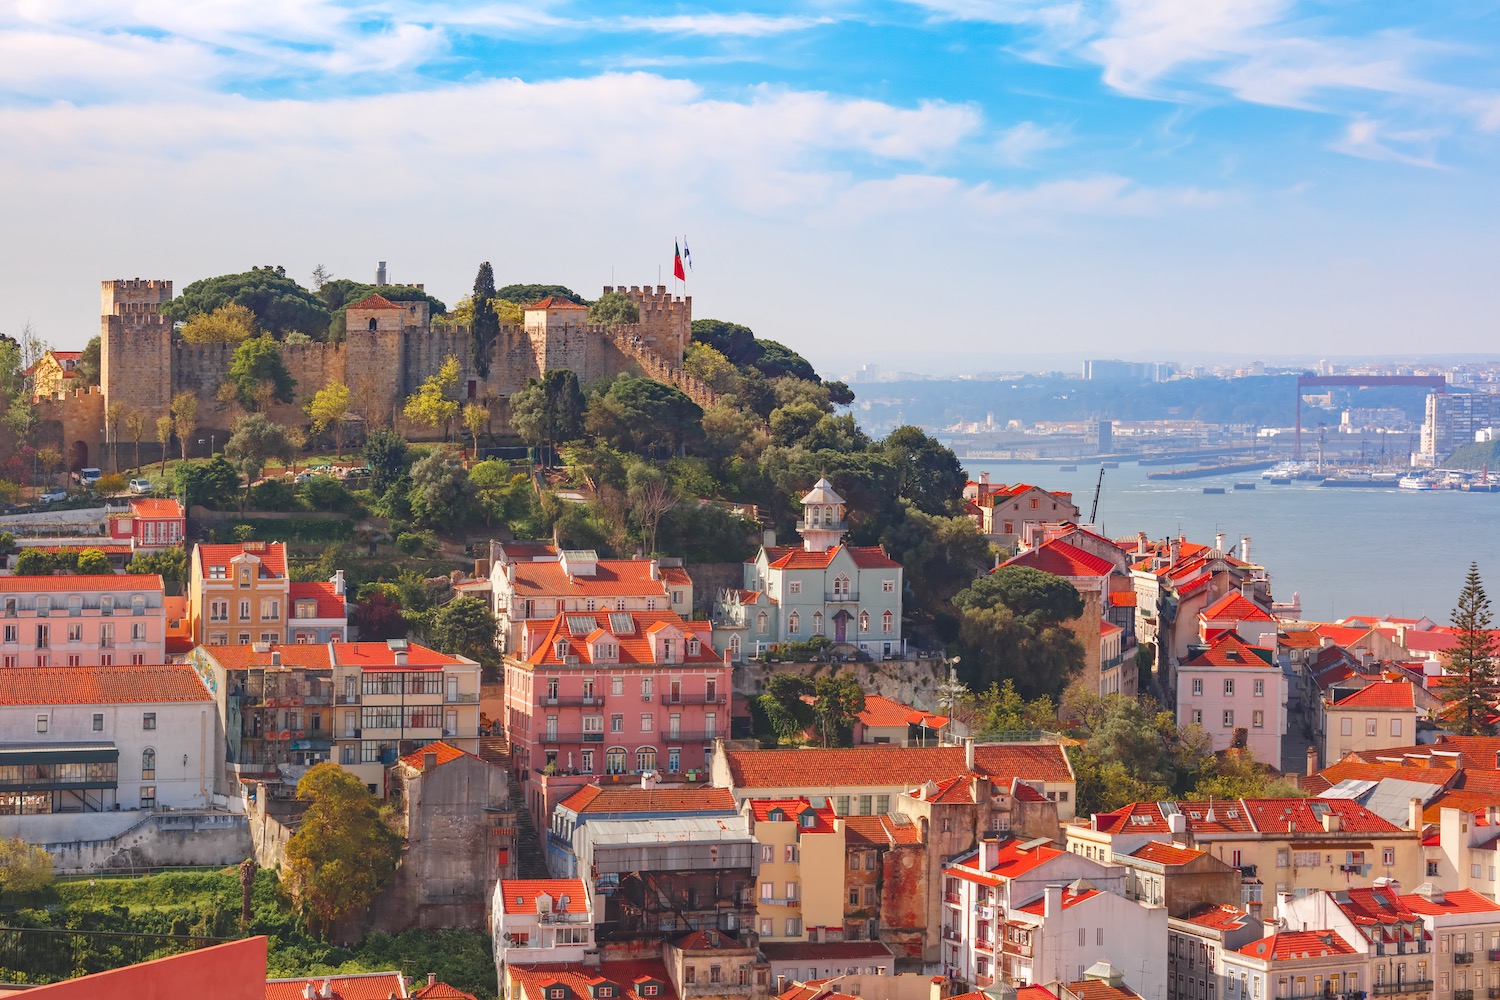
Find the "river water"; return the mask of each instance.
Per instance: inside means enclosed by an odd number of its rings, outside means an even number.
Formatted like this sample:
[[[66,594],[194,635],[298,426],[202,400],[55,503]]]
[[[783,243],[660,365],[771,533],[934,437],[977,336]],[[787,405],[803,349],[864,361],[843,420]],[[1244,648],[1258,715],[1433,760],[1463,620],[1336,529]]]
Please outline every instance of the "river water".
[[[1448,623],[1470,562],[1476,560],[1494,601],[1500,606],[1500,495],[1454,491],[1409,492],[1390,488],[1321,488],[1313,481],[1273,487],[1258,471],[1183,480],[1147,480],[1146,475],[1165,467],[1122,463],[1118,469],[1106,469],[1097,520],[1101,533],[1116,539],[1144,531],[1153,539],[1185,533],[1190,541],[1212,545],[1216,531],[1226,533],[1226,548],[1250,535],[1252,560],[1266,567],[1278,602],[1300,592],[1304,616],[1323,620],[1351,615],[1428,616],[1441,625]],[[1088,519],[1100,466],[1080,464],[1076,472],[1061,472],[1056,464],[968,461],[963,464],[972,478],[989,471],[993,483],[1032,483],[1046,489],[1071,491],[1083,521]],[[1234,491],[1234,482],[1255,482],[1255,490]],[[1224,487],[1223,495],[1204,495],[1204,486]]]

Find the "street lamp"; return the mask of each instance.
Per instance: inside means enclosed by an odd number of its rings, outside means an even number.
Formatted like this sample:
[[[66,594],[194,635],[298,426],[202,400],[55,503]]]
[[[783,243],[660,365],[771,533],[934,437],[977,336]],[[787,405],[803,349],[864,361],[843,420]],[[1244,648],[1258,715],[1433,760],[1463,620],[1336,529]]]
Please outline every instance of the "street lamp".
[[[213,456],[215,449],[214,445],[215,439],[215,433],[210,433],[207,443],[209,444],[209,458]],[[205,439],[200,438],[196,441],[200,445],[205,444]]]

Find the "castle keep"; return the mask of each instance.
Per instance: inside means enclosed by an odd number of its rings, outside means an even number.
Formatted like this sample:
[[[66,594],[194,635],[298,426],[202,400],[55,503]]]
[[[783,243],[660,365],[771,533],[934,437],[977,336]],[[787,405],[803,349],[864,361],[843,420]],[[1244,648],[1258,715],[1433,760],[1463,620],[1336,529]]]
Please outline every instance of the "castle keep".
[[[287,424],[305,423],[305,403],[330,380],[339,379],[352,389],[355,412],[371,424],[392,423],[413,439],[438,439],[443,430],[410,425],[400,416],[405,400],[452,355],[461,363],[458,399],[499,403],[550,369],[569,369],[584,383],[630,371],[673,384],[705,407],[714,401],[714,392],[679,368],[691,335],[691,297],[674,296],[661,286],[604,287],[603,291],[624,293],[639,309],[639,323],[605,327],[587,323],[587,309],[554,297],[526,307],[521,327],[504,326],[492,346],[487,377],[474,370],[469,329],[433,326],[427,302],[392,302],[374,294],[346,308],[346,334],[343,343],[281,344],[285,366],[297,381],[293,404],[274,404],[268,415]],[[88,418],[68,419],[64,413],[75,405],[60,397],[53,401],[65,443],[77,453],[97,451],[99,421],[91,415],[118,401],[153,418],[168,413],[173,395],[186,391],[197,396],[199,433],[228,432],[230,413],[218,405],[216,394],[231,360],[235,344],[190,344],[172,339],[172,324],[159,310],[172,296],[171,281],[133,279],[102,282],[101,355],[101,399],[93,401]]]

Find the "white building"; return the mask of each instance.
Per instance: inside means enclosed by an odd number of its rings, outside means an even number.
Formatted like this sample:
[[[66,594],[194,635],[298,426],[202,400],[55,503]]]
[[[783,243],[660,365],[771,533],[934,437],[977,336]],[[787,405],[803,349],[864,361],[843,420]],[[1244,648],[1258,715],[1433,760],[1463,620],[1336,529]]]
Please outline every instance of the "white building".
[[[527,965],[583,962],[587,954],[596,953],[594,941],[594,916],[588,892],[581,879],[555,879],[499,880],[495,886],[490,921],[497,972],[503,983],[506,965]]]
[[[186,665],[117,665],[111,666],[43,667],[7,671],[0,687],[0,817],[165,808],[204,808],[212,805],[215,763],[223,757],[223,741],[216,704],[192,668]]]
[[[1067,885],[1048,884],[1042,896],[1010,911],[1004,932],[1006,944],[1029,941],[1030,955],[1018,955],[1010,974],[1011,982],[1031,984],[1082,980],[1087,969],[1100,960],[1131,969],[1131,985],[1142,997],[1164,997],[1168,981],[1167,962],[1167,909],[1163,906],[1148,906],[1110,891],[1100,891],[1090,880],[1081,878]]]

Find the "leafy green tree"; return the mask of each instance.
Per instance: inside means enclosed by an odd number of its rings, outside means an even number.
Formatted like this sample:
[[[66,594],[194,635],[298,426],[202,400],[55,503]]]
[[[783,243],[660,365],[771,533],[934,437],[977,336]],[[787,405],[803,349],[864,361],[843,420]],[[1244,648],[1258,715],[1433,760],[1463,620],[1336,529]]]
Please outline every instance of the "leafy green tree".
[[[300,486],[300,496],[309,509],[327,512],[349,509],[353,504],[353,494],[343,483],[331,476],[325,475],[314,475]]]
[[[824,417],[824,412],[813,403],[803,401],[779,407],[770,414],[769,429],[773,442],[788,447],[801,443],[813,430]]]
[[[936,515],[957,514],[967,475],[951,450],[918,428],[910,425],[896,428],[879,444],[896,473],[898,494],[926,513]]]
[[[648,555],[656,552],[657,529],[663,516],[676,506],[679,499],[678,495],[661,471],[645,462],[637,462],[630,467],[627,476],[627,500],[630,511],[640,529],[643,549]]]
[[[610,326],[625,324],[634,324],[640,321],[639,309],[636,303],[620,291],[605,293],[589,307],[588,322]]]
[[[464,523],[472,514],[475,488],[469,481],[469,474],[450,452],[442,448],[435,448],[413,464],[410,471],[411,487],[408,496],[413,519],[425,527],[445,526],[451,529]]]
[[[185,323],[202,314],[211,313],[230,302],[246,307],[253,313],[260,327],[277,339],[292,331],[299,331],[320,340],[328,330],[330,317],[328,308],[318,296],[287,276],[283,267],[254,267],[248,272],[203,279],[189,285],[172,301],[162,307],[161,312],[174,321]]]
[[[7,556],[16,553],[19,549],[11,532],[7,531],[0,531],[0,556]]]
[[[479,452],[479,435],[484,432],[488,425],[490,417],[489,409],[481,403],[471,403],[463,407],[462,420],[465,428],[472,438],[474,447],[474,454],[477,459]]]
[[[702,409],[678,389],[651,379],[622,375],[609,384],[607,390],[590,402],[585,417],[585,428],[597,438],[617,449],[643,455],[669,456],[689,443],[702,440]]]
[[[13,570],[15,576],[34,576],[51,575],[57,566],[51,554],[37,548],[25,548],[15,559]]]
[[[98,548],[86,548],[79,553],[77,566],[79,574],[88,575],[111,575],[114,571],[107,556]]]
[[[546,449],[544,461],[550,464],[560,443],[576,439],[583,434],[586,403],[575,372],[554,369],[546,372],[540,382],[533,381],[525,388],[511,397],[511,427],[530,446]]]
[[[851,675],[817,677],[813,689],[814,699],[813,714],[824,747],[851,745],[853,725],[865,708],[865,692]]]
[[[307,412],[311,420],[314,433],[319,434],[331,429],[336,449],[336,456],[341,458],[345,423],[350,407],[351,394],[348,386],[336,377],[331,379],[317,391],[307,405]]]
[[[273,400],[289,404],[292,400],[296,381],[287,369],[281,354],[280,346],[267,335],[243,341],[236,347],[220,390],[246,411],[264,410]]]
[[[708,385],[716,391],[722,393],[733,391],[738,382],[738,373],[732,362],[721,352],[705,343],[695,342],[689,344],[682,365],[684,371]]]
[[[938,631],[946,642],[956,637],[956,619],[947,610],[955,596],[989,568],[992,560],[991,544],[975,531],[973,523],[965,516],[943,517],[925,513],[905,501],[904,516],[883,531],[880,540],[890,557],[902,565],[905,584],[911,595],[905,609],[913,616],[931,618],[935,623],[946,622]]]
[[[314,765],[297,784],[298,799],[309,803],[300,825],[286,845],[287,863],[281,875],[286,887],[320,934],[326,935],[337,921],[368,906],[383,883],[393,874],[402,848],[402,839],[382,819],[379,804],[359,779],[332,762]]]
[[[213,509],[224,509],[233,505],[240,486],[240,476],[223,454],[216,454],[209,462],[201,464],[180,463],[174,470],[174,485],[173,492],[182,497],[185,506],[201,505]]]
[[[694,563],[741,563],[754,555],[759,533],[752,523],[718,506],[691,502],[682,502],[674,506],[661,520],[658,535],[658,549]]]
[[[349,279],[334,279],[327,282],[318,290],[320,298],[330,310],[335,310],[335,323],[347,307],[360,301],[373,294],[378,294],[392,303],[414,302],[427,302],[430,316],[444,315],[448,311],[444,302],[422,289],[412,285],[384,285],[365,283]]]
[[[27,843],[17,838],[0,838],[0,899],[7,893],[32,893],[44,888],[53,882],[53,857],[40,846]]]
[[[156,438],[160,448],[160,456],[159,475],[165,475],[165,463],[173,432],[173,422],[171,417],[165,414],[157,417],[154,423]]]
[[[1273,769],[1256,761],[1251,754],[1235,750],[1227,750],[1222,753],[1207,756],[1191,794],[1196,799],[1277,798],[1303,798],[1307,793],[1294,783],[1282,777]]]
[[[1449,731],[1460,736],[1494,735],[1497,644],[1493,633],[1491,607],[1476,564],[1472,562],[1451,619],[1456,640],[1448,655],[1448,670],[1442,690],[1449,703],[1439,712],[1439,718]]]
[[[440,608],[435,614],[428,634],[434,648],[451,655],[462,655],[488,666],[497,664],[499,656],[496,644],[497,623],[488,605],[480,598],[462,595]]]
[[[251,309],[236,302],[227,302],[210,312],[200,313],[191,317],[177,330],[184,341],[193,344],[218,343],[238,343],[255,336],[256,317]]]
[[[78,388],[101,385],[101,361],[102,339],[97,335],[90,339],[81,352],[75,365],[76,381],[73,385]]]
[[[134,445],[135,460],[134,467],[138,471],[141,467],[140,444],[149,426],[149,418],[147,414],[139,410],[130,410],[125,417],[126,429]]]
[[[583,305],[588,304],[586,299],[565,286],[550,284],[510,284],[495,290],[493,296],[526,306],[548,297],[558,297]]]
[[[855,399],[855,394],[844,381],[828,381],[823,383],[829,394],[830,403],[843,406],[851,405]]]
[[[357,601],[350,612],[350,622],[355,626],[362,641],[380,641],[397,638],[405,638],[408,633],[408,627],[402,612],[402,607],[398,596],[376,591]]]
[[[1057,707],[1053,699],[1045,695],[1029,701],[1023,699],[1012,680],[1007,679],[998,684],[993,684],[982,693],[966,693],[960,702],[957,714],[976,732],[1028,731],[1054,728],[1058,726]]]
[[[380,428],[369,434],[361,454],[371,471],[371,491],[382,495],[404,472],[408,463],[408,443],[399,433],[388,428]]]
[[[459,412],[459,403],[449,395],[457,385],[460,372],[459,362],[455,356],[448,355],[439,370],[428,377],[414,394],[407,399],[403,412],[408,420],[434,428],[443,427],[446,438],[448,425]]]
[[[1082,667],[1084,654],[1080,642],[1063,624],[1083,614],[1083,602],[1076,589],[1067,580],[1028,567],[1004,566],[979,580],[955,596],[953,603],[959,614],[959,639],[962,650],[962,669],[972,684],[986,686],[1010,678],[1027,698],[1045,694],[1056,696]]]
[[[295,452],[285,428],[257,412],[244,419],[224,447],[224,456],[245,479],[245,490],[241,505],[241,512],[248,500],[250,487],[260,476],[268,459],[274,458],[287,463]]]
[[[698,319],[691,322],[691,337],[694,342],[703,344],[714,349],[736,366],[748,366],[760,357],[760,349],[752,329],[739,324],[715,319]]]
[[[6,408],[0,419],[22,445],[29,441],[38,419],[32,401],[32,389],[30,377],[24,372],[30,363],[23,354],[22,347],[16,340],[0,336],[0,404]]]
[[[813,685],[809,679],[797,672],[774,673],[766,682],[764,694],[757,697],[756,701],[770,728],[772,734],[782,743],[795,742],[815,720],[812,705],[803,700],[803,696],[813,694]]]
[[[475,280],[471,299],[473,314],[471,325],[471,351],[473,367],[481,378],[488,377],[493,346],[499,334],[500,322],[493,303],[496,296],[493,270],[489,261],[480,264]]]
[[[818,377],[811,364],[799,354],[790,348],[775,341],[767,340],[759,340],[760,356],[753,362],[753,366],[768,378],[788,376],[803,380],[817,382]]]

